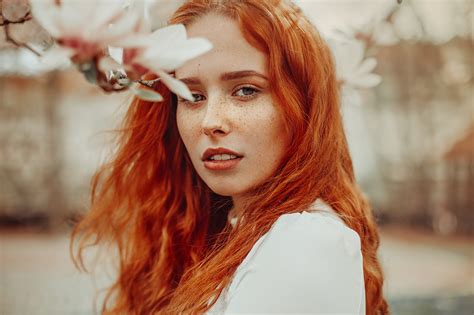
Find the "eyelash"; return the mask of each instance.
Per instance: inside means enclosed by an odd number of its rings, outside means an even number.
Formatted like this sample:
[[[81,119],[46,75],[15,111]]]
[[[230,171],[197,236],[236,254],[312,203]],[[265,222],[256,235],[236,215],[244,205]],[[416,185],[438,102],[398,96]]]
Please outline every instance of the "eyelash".
[[[246,100],[256,97],[261,91],[258,89],[252,86],[242,86],[236,90],[233,94],[234,94],[238,91],[242,90],[243,89],[249,89],[253,91],[253,93],[252,95],[248,95],[240,96],[239,97]],[[200,102],[198,101],[194,101],[194,102],[178,97],[178,102],[186,104],[192,103],[193,104]],[[202,95],[200,94],[194,93],[192,94],[193,96],[198,95]]]

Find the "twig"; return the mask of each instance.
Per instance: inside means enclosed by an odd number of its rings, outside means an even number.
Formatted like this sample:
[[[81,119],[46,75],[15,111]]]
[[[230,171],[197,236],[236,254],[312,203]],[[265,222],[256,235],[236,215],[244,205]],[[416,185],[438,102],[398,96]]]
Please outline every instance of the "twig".
[[[6,39],[7,42],[11,43],[16,46],[25,48],[29,50],[39,57],[42,56],[42,55],[26,43],[17,42],[13,37],[11,37],[9,30],[9,24],[11,23],[8,23],[4,25],[4,32]]]
[[[158,82],[161,79],[159,78],[152,80],[139,80],[135,81],[139,83],[150,88],[153,88],[154,83]]]
[[[0,23],[0,26],[5,26],[9,24],[21,24],[26,22],[32,19],[32,16],[29,11],[23,18],[17,21],[11,21],[4,19],[2,23]]]

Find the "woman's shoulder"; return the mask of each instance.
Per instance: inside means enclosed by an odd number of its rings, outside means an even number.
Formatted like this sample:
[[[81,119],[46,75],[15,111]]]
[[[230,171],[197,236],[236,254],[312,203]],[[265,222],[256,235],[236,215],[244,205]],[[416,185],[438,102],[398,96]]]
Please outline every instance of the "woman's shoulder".
[[[357,232],[350,228],[345,223],[333,209],[333,208],[321,199],[317,199],[310,208],[304,211],[300,212],[281,215],[274,224],[266,237],[264,246],[259,250],[262,252],[276,251],[281,252],[283,248],[291,252],[301,252],[306,257],[311,258],[311,256],[319,257],[318,253],[331,254],[327,252],[341,250],[350,256],[354,256],[360,253],[360,238]]]
[[[279,217],[270,230],[255,246],[237,273],[230,290],[230,311],[264,311],[278,310],[307,312],[320,311],[358,311],[364,298],[364,285],[360,239],[357,233],[346,225],[336,212],[321,200],[318,200],[311,209],[297,213],[285,214]],[[340,303],[341,297],[344,297],[344,303]],[[285,298],[279,300],[274,297]]]
[[[274,223],[269,231],[260,238],[254,245],[240,267],[241,268],[255,261],[262,263],[276,259],[284,265],[285,259],[290,256],[294,257],[299,255],[304,260],[316,260],[316,262],[328,261],[341,258],[340,255],[347,255],[355,259],[361,258],[361,241],[358,233],[349,227],[345,223],[329,204],[319,198],[307,209],[301,212],[291,213],[281,215]],[[322,254],[325,258],[321,259]]]

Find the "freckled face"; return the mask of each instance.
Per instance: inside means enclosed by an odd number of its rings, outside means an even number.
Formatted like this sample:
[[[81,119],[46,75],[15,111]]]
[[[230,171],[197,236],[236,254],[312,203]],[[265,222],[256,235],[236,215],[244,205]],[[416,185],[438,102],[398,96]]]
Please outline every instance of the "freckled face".
[[[177,124],[179,132],[195,169],[204,182],[217,194],[225,196],[243,196],[251,189],[262,183],[274,173],[289,143],[289,137],[285,129],[282,114],[272,99],[267,78],[267,56],[252,46],[245,40],[237,22],[227,17],[216,14],[210,14],[198,19],[187,28],[188,37],[204,37],[211,41],[214,47],[211,51],[188,62],[176,71],[176,77],[186,83],[195,97],[194,103],[178,98],[177,113]],[[238,154],[241,158],[234,161],[221,162],[211,161],[203,161],[203,155],[208,148],[225,148]]]

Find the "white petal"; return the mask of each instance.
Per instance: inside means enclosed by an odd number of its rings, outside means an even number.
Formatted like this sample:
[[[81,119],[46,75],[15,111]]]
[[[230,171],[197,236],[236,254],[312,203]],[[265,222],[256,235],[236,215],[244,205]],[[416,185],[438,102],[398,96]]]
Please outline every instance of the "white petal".
[[[162,43],[162,45],[166,45],[170,43],[177,42],[184,40],[187,38],[186,34],[186,30],[183,24],[174,24],[161,28],[153,32],[150,36],[152,40],[158,43]]]
[[[151,33],[152,28],[151,27],[150,15],[151,13],[151,7],[150,9],[151,3],[155,0],[144,0],[136,1],[136,0],[131,2],[129,9],[138,13],[140,17],[140,20],[137,26],[137,27],[136,31],[142,33]]]
[[[155,52],[151,55],[157,55],[157,52],[165,51],[177,43],[184,41],[186,41],[186,31],[183,24],[175,24],[157,30],[152,33],[146,34],[138,34],[135,36],[122,39],[117,41],[114,45],[126,48],[127,47],[148,47],[148,51],[149,49]]]
[[[49,65],[55,65],[60,66],[65,65],[70,63],[70,58],[73,56],[74,52],[72,49],[66,48],[59,46],[55,45],[50,48],[40,57],[39,61],[44,64]]]
[[[134,48],[151,46],[154,44],[149,35],[145,34],[133,34],[133,35],[126,37],[114,40],[111,44],[114,46],[126,48]]]
[[[122,68],[123,68],[123,66],[115,61],[112,57],[101,57],[98,63],[98,67],[102,72],[106,72],[114,70],[118,70]]]
[[[341,44],[334,40],[329,40],[328,38],[328,43],[331,48],[333,54],[336,67],[336,72],[338,77],[344,77],[344,71],[348,68],[346,64],[347,64],[349,59],[347,58],[347,54],[345,54]]]
[[[31,12],[33,16],[42,27],[52,36],[56,38],[60,37],[61,32],[60,28],[58,24],[57,9],[54,0],[30,0]]]
[[[190,101],[194,100],[192,94],[186,85],[182,82],[172,77],[172,76],[165,72],[159,69],[153,70],[155,69],[152,69],[161,79],[164,84],[174,93]]]
[[[111,57],[118,63],[123,63],[123,57],[124,49],[122,48],[115,47],[109,46],[108,48],[108,52]]]
[[[354,86],[360,88],[369,88],[377,86],[382,80],[381,76],[377,74],[370,73],[364,75],[357,78],[353,78],[350,83]]]
[[[172,71],[183,65],[187,61],[196,57],[212,49],[212,46],[211,42],[204,38],[191,38],[185,41],[177,42],[166,49],[159,46],[153,47],[145,51],[137,61],[145,65],[155,64],[157,67],[166,71]]]
[[[143,100],[151,102],[159,102],[163,101],[163,97],[158,93],[154,91],[148,89],[138,88],[132,86],[130,89],[137,97]]]
[[[80,36],[82,39],[84,32],[87,30],[84,26],[85,22],[90,14],[91,9],[89,5],[85,2],[74,0],[62,0],[59,9],[60,14],[58,23],[62,30],[65,35],[70,36]]]
[[[374,58],[368,58],[362,62],[357,70],[357,73],[361,74],[368,73],[372,72],[375,68],[377,64],[377,60]]]
[[[134,11],[130,11],[125,14],[116,22],[105,29],[103,29],[101,36],[104,37],[100,40],[105,41],[110,43],[114,43],[116,41],[135,33],[135,28],[139,21],[140,15]]]
[[[361,41],[359,40],[355,40],[348,43],[349,52],[348,53],[352,55],[352,56],[351,60],[353,65],[356,65],[356,67],[361,63],[364,57],[365,48],[365,44]]]
[[[332,46],[336,64],[336,68],[340,77],[345,77],[356,70],[363,59],[365,46],[361,41],[357,40],[353,40],[351,41],[339,42],[335,42]]]
[[[389,46],[397,44],[400,40],[396,34],[394,29],[393,24],[386,22],[382,22],[374,29],[374,33],[373,35],[374,37],[376,42],[380,45]]]
[[[125,12],[120,1],[115,0],[109,1],[100,0],[98,1],[96,0],[94,3],[94,9],[89,11],[89,19],[87,23],[83,23],[85,28],[86,26],[89,31],[94,32],[103,28],[107,26],[112,20]]]

